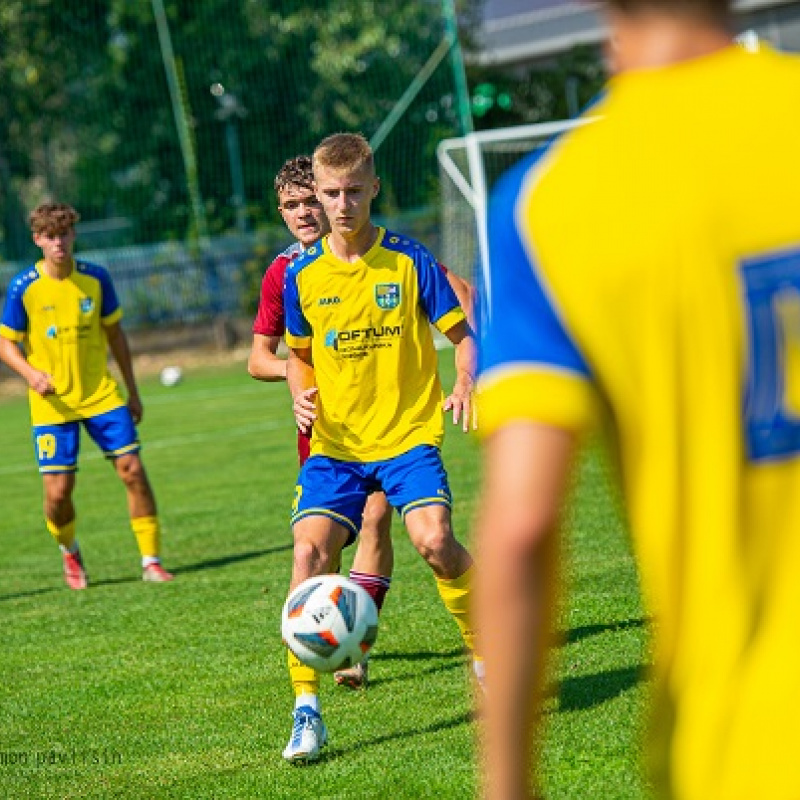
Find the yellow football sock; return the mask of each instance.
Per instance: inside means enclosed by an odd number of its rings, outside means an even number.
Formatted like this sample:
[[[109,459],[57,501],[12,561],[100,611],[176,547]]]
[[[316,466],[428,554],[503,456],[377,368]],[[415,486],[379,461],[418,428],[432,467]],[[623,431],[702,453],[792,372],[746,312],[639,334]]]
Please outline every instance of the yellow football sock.
[[[291,651],[287,649],[288,662],[290,681],[296,697],[305,694],[317,695],[319,688],[319,675],[315,670],[303,664]]]
[[[451,580],[436,578],[437,588],[444,605],[454,618],[458,626],[465,644],[470,650],[474,652],[475,634],[471,625],[470,613],[472,586],[474,569],[471,565],[461,576]]]
[[[158,558],[160,554],[160,528],[158,517],[154,516],[146,516],[131,519],[131,526],[137,541],[142,558]]]
[[[46,518],[46,526],[49,532],[60,546],[68,550],[71,548],[75,540],[75,529],[76,525],[74,517],[71,521],[61,526],[57,525],[50,520]]]

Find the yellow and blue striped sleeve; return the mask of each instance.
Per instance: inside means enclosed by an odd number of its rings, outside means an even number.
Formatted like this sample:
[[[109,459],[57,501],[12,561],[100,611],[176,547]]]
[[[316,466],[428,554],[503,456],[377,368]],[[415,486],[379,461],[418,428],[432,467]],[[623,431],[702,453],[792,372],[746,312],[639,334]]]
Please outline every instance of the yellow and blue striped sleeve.
[[[38,273],[32,268],[23,271],[12,278],[8,286],[2,316],[0,320],[0,336],[11,341],[20,342],[24,339],[28,329],[29,320],[27,311],[25,307],[23,298],[27,289],[38,277]]]
[[[285,338],[288,348],[301,349],[311,347],[312,329],[302,309],[299,292],[298,277],[303,268],[309,263],[302,255],[286,268],[283,296],[285,317]]]
[[[541,153],[507,173],[498,185],[489,206],[489,268],[484,274],[482,297],[484,303],[479,354],[479,405],[482,435],[489,435],[505,424],[522,421],[537,422],[576,431],[585,428],[595,415],[596,400],[591,373],[585,358],[562,320],[531,251],[530,237],[522,235],[528,223],[524,213],[524,202],[533,180],[536,162]]]
[[[466,317],[448,280],[445,272],[430,252],[422,247],[418,247],[413,252],[419,288],[420,302],[428,318],[441,333],[445,333]]]
[[[92,277],[100,284],[101,294],[101,307],[100,312],[102,324],[107,327],[121,320],[123,314],[113,282],[107,269],[101,266],[85,262],[78,262],[78,271]]]

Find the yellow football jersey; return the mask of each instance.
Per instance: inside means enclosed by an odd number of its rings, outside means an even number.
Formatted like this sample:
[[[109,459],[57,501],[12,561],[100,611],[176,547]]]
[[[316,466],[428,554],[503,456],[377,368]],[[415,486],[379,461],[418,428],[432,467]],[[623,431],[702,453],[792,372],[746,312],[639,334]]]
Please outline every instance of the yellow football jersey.
[[[579,432],[600,416],[609,418],[617,437],[630,522],[647,602],[654,616],[654,687],[649,764],[659,796],[689,800],[797,800],[800,796],[800,759],[797,755],[800,698],[800,286],[800,60],[768,50],[753,54],[732,46],[711,55],[664,68],[630,72],[611,80],[606,96],[590,112],[597,120],[560,139],[541,157],[507,175],[491,203],[488,319],[481,350],[480,409],[484,435],[516,420],[532,420]]]
[[[411,239],[380,229],[374,246],[353,264],[339,259],[330,250],[326,239],[311,247],[287,268],[284,295],[287,345],[296,348],[311,347],[318,393],[316,414],[310,452],[341,460],[367,462],[392,458],[422,444],[440,446],[443,436],[442,392],[430,322],[444,333],[465,317],[442,268],[425,248]]]
[[[33,425],[54,424],[91,417],[114,409],[124,404],[116,383],[107,370],[107,342],[104,327],[119,320],[122,314],[110,277],[104,268],[78,261],[67,278],[58,280],[46,275],[42,261],[16,275],[9,284],[0,329],[0,336],[22,344],[30,365],[53,376],[55,394],[42,397],[34,391],[29,391],[31,417]]]

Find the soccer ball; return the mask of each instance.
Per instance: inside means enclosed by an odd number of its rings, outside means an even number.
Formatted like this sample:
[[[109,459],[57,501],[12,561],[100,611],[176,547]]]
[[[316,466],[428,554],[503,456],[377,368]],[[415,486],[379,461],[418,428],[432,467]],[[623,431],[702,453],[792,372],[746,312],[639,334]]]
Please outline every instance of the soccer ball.
[[[180,367],[176,366],[167,366],[160,372],[160,383],[166,387],[171,387],[176,385],[182,380],[182,371]]]
[[[376,640],[378,628],[378,610],[372,598],[362,587],[339,575],[330,574],[309,578],[295,588],[285,602],[282,614],[282,636],[288,647],[301,662],[320,672],[331,672],[347,668],[363,661]]]

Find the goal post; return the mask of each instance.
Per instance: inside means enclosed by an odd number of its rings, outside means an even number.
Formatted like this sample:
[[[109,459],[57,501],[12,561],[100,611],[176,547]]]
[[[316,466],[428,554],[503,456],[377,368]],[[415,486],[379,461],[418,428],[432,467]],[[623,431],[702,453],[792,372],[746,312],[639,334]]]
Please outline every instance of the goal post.
[[[488,263],[488,249],[486,220],[488,198],[498,178],[522,159],[539,149],[547,146],[555,137],[587,121],[582,118],[475,132],[462,137],[441,140],[437,148],[441,191],[442,261],[456,273],[475,281],[480,277],[474,274],[479,264],[483,271]],[[490,290],[485,273],[479,278],[486,291]]]

